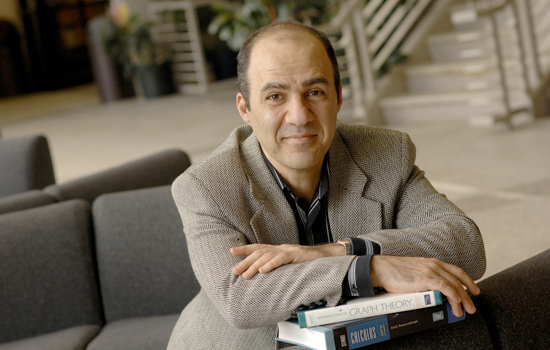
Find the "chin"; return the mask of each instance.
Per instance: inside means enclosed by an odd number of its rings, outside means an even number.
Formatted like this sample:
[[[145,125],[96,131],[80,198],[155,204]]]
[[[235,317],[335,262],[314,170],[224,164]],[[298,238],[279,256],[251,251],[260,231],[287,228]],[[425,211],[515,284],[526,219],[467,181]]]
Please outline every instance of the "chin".
[[[318,163],[323,161],[324,157],[320,157],[320,159],[316,159],[318,158],[310,155],[294,155],[296,154],[289,156],[287,163],[289,167],[298,170],[305,170],[310,168],[318,164]]]

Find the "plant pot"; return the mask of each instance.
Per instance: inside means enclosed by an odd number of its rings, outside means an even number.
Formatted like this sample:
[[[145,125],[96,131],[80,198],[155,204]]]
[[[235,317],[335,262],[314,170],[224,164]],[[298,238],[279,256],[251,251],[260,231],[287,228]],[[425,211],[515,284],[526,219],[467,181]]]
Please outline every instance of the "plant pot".
[[[172,74],[171,64],[167,61],[159,65],[140,67],[137,72],[138,80],[140,84],[142,92],[145,98],[153,98],[174,93],[176,91],[174,85]]]

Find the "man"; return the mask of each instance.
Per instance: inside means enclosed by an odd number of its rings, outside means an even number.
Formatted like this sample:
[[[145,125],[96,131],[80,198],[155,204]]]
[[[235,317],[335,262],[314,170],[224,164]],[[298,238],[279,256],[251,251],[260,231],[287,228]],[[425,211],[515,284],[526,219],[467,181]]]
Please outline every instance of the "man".
[[[449,298],[455,314],[462,315],[461,306],[471,314],[476,310],[464,287],[476,295],[480,291],[471,278],[480,278],[486,269],[482,238],[475,224],[433,188],[414,164],[415,148],[406,134],[379,128],[346,125],[336,121],[342,103],[341,88],[335,55],[326,37],[313,29],[299,24],[283,22],[264,27],[249,38],[239,53],[237,109],[247,125],[236,129],[216,151],[187,170],[173,185],[173,195],[183,220],[191,262],[203,290],[183,311],[171,337],[169,349],[272,349],[283,346],[276,343],[277,322],[288,319],[298,307],[323,300],[332,307],[344,296],[370,296],[377,287],[392,292],[439,290]]]

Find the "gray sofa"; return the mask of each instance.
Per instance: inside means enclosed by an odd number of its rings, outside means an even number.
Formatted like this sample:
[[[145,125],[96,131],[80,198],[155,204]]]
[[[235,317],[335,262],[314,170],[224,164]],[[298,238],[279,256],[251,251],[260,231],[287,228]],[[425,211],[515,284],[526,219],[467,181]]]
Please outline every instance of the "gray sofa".
[[[41,135],[24,136],[7,138],[0,138],[0,180],[0,197],[4,197],[32,190],[41,189],[51,184],[55,183],[54,171],[48,142],[45,136]]]
[[[73,199],[83,199],[91,203],[99,196],[103,194],[159,186],[168,185],[191,164],[189,157],[184,151],[177,149],[167,149],[129,162],[63,183],[55,183],[53,177],[47,181],[42,181],[39,186],[35,181],[33,188],[29,181],[25,181],[26,186],[13,187],[12,183],[22,182],[13,177],[33,178],[45,171],[40,171],[46,166],[38,165],[33,161],[36,157],[25,157],[19,151],[0,159],[0,177],[7,183],[6,190],[11,189],[10,195],[0,196],[0,214],[21,210]],[[28,138],[32,140],[42,140],[41,146],[33,148],[35,153],[43,153],[48,155],[47,142],[43,136]],[[27,164],[14,170],[8,171],[5,167],[17,162]],[[0,156],[8,149],[0,147]],[[18,142],[19,148],[26,148],[21,146],[22,142]],[[19,168],[32,170],[23,171]],[[26,177],[25,173],[33,174]]]
[[[91,205],[82,199],[71,200],[17,212],[0,215],[0,330],[0,349],[91,349],[165,349],[171,332],[182,309],[198,292],[199,286],[190,266],[181,222],[168,186],[102,195]]]
[[[164,349],[181,310],[198,292],[199,286],[191,269],[180,219],[170,194],[169,186],[157,187],[102,195],[91,204],[78,199],[0,215],[0,346],[0,350],[69,349]],[[459,323],[374,345],[367,349],[541,349],[550,347],[550,320],[546,303],[549,298],[550,266],[550,249],[479,283],[482,294],[474,299],[479,312]]]

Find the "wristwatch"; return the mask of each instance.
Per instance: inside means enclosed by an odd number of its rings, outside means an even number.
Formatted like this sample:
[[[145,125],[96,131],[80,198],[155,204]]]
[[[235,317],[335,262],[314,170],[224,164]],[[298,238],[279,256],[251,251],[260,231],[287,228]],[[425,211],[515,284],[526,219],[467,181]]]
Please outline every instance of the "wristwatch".
[[[338,245],[342,245],[345,249],[346,255],[352,255],[352,249],[351,242],[347,240],[339,240],[336,242]]]

